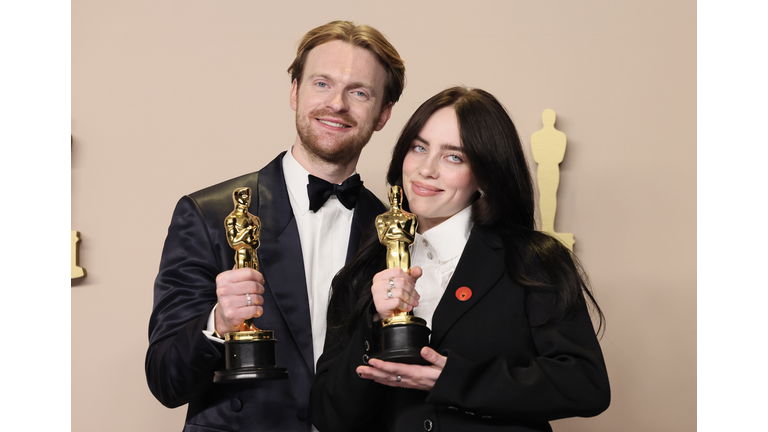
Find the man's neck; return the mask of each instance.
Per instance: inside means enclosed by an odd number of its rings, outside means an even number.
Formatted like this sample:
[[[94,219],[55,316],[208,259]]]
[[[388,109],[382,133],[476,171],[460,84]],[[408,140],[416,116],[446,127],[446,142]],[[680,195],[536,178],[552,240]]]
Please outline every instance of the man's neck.
[[[359,158],[359,154],[357,155],[347,163],[342,165],[334,164],[324,161],[308,153],[301,145],[297,136],[297,141],[292,148],[291,153],[295,160],[312,175],[334,184],[340,184],[355,172],[355,168]]]

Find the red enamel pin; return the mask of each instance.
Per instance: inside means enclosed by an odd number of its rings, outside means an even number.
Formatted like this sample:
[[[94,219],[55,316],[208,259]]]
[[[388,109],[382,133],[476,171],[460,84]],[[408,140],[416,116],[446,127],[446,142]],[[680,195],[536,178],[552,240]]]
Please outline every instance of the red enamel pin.
[[[472,292],[470,288],[466,287],[461,287],[456,290],[456,296],[458,300],[462,301],[466,301],[470,299],[472,295]]]

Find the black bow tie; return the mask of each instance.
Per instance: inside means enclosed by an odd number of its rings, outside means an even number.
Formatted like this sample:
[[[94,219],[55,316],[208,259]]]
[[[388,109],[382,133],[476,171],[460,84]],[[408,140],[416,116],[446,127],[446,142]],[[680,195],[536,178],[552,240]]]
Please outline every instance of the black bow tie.
[[[336,195],[339,201],[348,209],[353,209],[357,201],[360,189],[364,183],[360,179],[360,175],[356,174],[348,178],[339,185],[334,184],[309,174],[309,182],[307,186],[310,204],[309,209],[316,213],[328,199],[332,195]]]

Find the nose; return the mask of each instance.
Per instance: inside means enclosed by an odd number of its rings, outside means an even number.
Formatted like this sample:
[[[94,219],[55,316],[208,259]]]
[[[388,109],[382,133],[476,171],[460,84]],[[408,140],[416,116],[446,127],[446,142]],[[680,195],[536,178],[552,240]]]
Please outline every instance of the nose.
[[[423,158],[419,167],[419,172],[422,177],[429,178],[437,178],[439,172],[437,166],[437,160],[431,156]]]
[[[345,91],[342,89],[334,91],[329,95],[329,99],[326,104],[328,108],[329,108],[335,112],[345,112],[348,110],[347,95]]]

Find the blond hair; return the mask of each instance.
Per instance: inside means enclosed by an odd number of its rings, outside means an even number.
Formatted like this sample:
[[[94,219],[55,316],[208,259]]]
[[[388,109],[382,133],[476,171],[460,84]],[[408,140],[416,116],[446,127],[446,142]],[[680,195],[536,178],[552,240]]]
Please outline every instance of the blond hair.
[[[336,40],[341,40],[368,50],[376,57],[385,69],[387,77],[385,82],[384,95],[382,107],[390,103],[394,104],[398,101],[405,85],[405,66],[397,51],[382,33],[374,28],[366,25],[357,25],[349,21],[332,21],[309,31],[299,43],[296,57],[287,70],[291,77],[291,81],[295,80],[300,83],[308,54],[314,48],[324,43]]]

